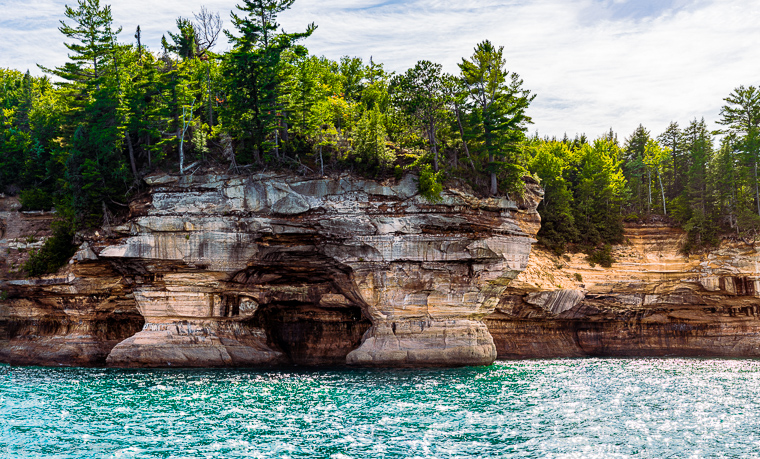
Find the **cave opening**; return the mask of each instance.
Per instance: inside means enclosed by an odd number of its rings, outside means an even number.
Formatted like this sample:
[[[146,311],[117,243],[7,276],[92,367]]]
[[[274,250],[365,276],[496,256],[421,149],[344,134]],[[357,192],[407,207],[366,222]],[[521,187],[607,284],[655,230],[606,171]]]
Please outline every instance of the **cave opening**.
[[[308,366],[337,366],[345,364],[347,354],[360,346],[364,334],[371,325],[370,321],[362,316],[361,308],[351,305],[338,308],[327,308],[319,305],[295,302],[280,302],[261,306],[252,321],[254,326],[260,327],[266,332],[269,345],[284,352],[293,364]]]
[[[356,292],[351,277],[351,268],[320,253],[312,247],[273,248],[255,264],[235,274],[231,279],[241,287],[241,294],[255,298],[258,304],[255,314],[244,322],[250,326],[263,329],[267,336],[268,345],[283,352],[293,365],[314,366],[333,366],[346,365],[346,355],[360,346],[363,335],[371,327],[371,322],[363,313],[361,305],[363,300]]]

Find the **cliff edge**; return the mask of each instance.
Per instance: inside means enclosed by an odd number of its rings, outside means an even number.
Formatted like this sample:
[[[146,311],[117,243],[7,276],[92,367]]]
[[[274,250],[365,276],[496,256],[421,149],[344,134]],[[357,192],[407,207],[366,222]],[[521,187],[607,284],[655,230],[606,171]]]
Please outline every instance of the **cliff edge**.
[[[741,357],[760,357],[760,253],[756,244],[724,240],[719,247],[697,254],[685,255],[681,252],[686,236],[681,229],[662,224],[628,224],[625,229],[626,242],[613,248],[612,254],[616,262],[610,267],[591,266],[581,253],[559,257],[539,247],[534,247],[529,265],[505,291],[494,311],[485,320],[497,346],[499,358],[537,358],[599,356],[629,357],[658,356]]]
[[[0,301],[0,361],[23,364],[108,365],[121,367],[303,365],[353,364],[379,366],[446,366],[491,364],[498,353],[483,318],[492,313],[509,283],[527,267],[533,238],[541,223],[536,208],[543,191],[528,178],[526,197],[519,203],[503,199],[480,199],[463,190],[448,189],[435,204],[419,196],[414,176],[384,183],[348,176],[312,179],[273,174],[245,177],[216,174],[178,176],[162,174],[146,177],[150,192],[132,202],[127,223],[103,231],[84,243],[67,268],[47,278],[3,281],[4,299]]]

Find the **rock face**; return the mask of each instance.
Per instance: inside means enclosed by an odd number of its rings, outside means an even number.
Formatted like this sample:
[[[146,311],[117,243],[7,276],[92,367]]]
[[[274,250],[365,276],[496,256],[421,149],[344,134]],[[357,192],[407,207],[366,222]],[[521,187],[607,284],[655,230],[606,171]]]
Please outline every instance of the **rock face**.
[[[319,365],[348,364],[383,366],[475,365],[490,364],[496,357],[496,347],[482,318],[493,312],[505,287],[525,268],[540,220],[535,209],[542,193],[538,185],[529,180],[527,197],[519,204],[505,199],[479,199],[462,190],[447,190],[437,204],[419,197],[415,178],[409,175],[396,182],[383,183],[346,176],[305,180],[289,176],[261,175],[246,177],[219,175],[183,176],[158,175],[146,178],[151,192],[132,202],[128,222],[112,230],[112,237],[96,237],[85,244],[67,269],[65,282],[59,277],[2,284],[11,293],[0,319],[39,309],[43,306],[24,307],[22,298],[39,298],[36,289],[51,297],[46,307],[82,316],[84,331],[57,328],[40,335],[27,319],[24,331],[6,326],[0,346],[0,360],[21,363],[107,364],[114,366],[244,366],[293,364]],[[31,340],[54,347],[66,339],[98,349],[77,360],[59,353],[43,360]],[[98,319],[113,320],[118,311],[129,325],[115,328],[103,325]],[[69,297],[81,300],[74,309],[61,306]],[[106,330],[98,336],[91,327]]]
[[[88,235],[67,267],[49,277],[25,279],[18,266],[49,236],[53,213],[19,213],[16,200],[0,197],[0,363],[53,365],[108,365],[121,367],[326,365],[439,366],[490,364],[495,358],[534,358],[600,356],[687,356],[760,357],[760,245],[725,240],[720,247],[699,255],[685,256],[679,252],[685,236],[680,230],[660,224],[627,226],[625,244],[613,248],[613,267],[590,266],[582,254],[559,257],[531,245],[540,223],[535,209],[542,192],[530,181],[525,202],[477,198],[463,190],[447,190],[438,204],[419,197],[413,176],[383,184],[347,176],[313,179],[268,175],[246,177],[219,175],[187,176],[156,175],[148,178],[149,191],[131,203],[130,216],[123,225]]]
[[[18,199],[0,196],[0,362],[24,365],[86,365],[103,364],[108,354],[115,345],[140,330],[143,320],[136,308],[123,277],[108,264],[86,263],[75,263],[53,276],[43,279],[24,279],[21,267],[33,250],[39,249],[50,234],[50,226],[56,215],[49,212],[20,212]],[[94,256],[85,243],[78,257]]]
[[[681,230],[659,224],[631,225],[626,228],[627,243],[614,248],[613,255],[617,261],[611,268],[591,267],[580,254],[560,259],[539,248],[534,248],[529,266],[504,293],[494,313],[485,320],[497,346],[499,358],[538,358],[592,356],[679,356],[760,357],[760,253],[755,245],[726,241],[718,248],[700,255],[684,256],[680,252],[685,236]]]

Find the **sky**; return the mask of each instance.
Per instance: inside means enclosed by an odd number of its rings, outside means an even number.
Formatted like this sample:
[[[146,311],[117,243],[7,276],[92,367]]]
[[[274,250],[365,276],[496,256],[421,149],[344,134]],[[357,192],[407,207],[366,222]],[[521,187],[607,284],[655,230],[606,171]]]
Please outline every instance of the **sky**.
[[[723,100],[736,86],[760,85],[760,1],[754,0],[414,0],[296,0],[291,9],[279,15],[280,24],[288,32],[302,31],[312,21],[319,27],[305,43],[311,53],[337,59],[346,54],[382,62],[388,71],[402,72],[424,58],[442,64],[446,72],[457,73],[462,58],[471,56],[474,46],[485,38],[504,48],[507,69],[520,75],[536,98],[527,111],[534,121],[529,130],[543,136],[574,136],[582,132],[594,139],[612,128],[623,141],[640,124],[658,136],[673,120],[683,127],[692,119],[704,117],[711,129],[716,129]],[[0,34],[5,42],[0,51],[0,66],[42,74],[36,65],[57,66],[65,62],[68,55],[58,28],[66,4],[73,5],[76,0],[0,0]],[[161,36],[174,27],[176,17],[190,17],[203,6],[221,13],[229,30],[229,12],[235,8],[235,0],[112,0],[114,25],[124,27],[119,40],[131,43],[138,23],[141,27],[143,43],[158,51]],[[229,47],[224,41],[216,51]]]

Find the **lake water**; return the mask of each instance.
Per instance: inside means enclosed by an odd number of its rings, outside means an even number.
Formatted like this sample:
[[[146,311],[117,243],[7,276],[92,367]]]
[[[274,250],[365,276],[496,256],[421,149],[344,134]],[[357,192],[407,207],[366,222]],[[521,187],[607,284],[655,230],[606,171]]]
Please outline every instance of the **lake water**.
[[[240,370],[130,370],[59,368],[27,368],[0,366],[0,458],[174,458],[301,457],[347,458],[576,457],[580,458],[649,457],[760,457],[760,361],[679,359],[562,359],[504,362],[481,368],[407,370],[292,370],[270,371]]]

